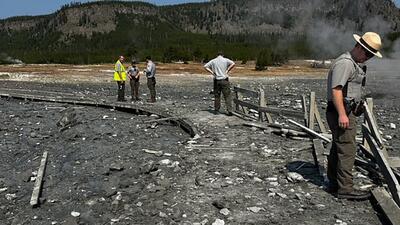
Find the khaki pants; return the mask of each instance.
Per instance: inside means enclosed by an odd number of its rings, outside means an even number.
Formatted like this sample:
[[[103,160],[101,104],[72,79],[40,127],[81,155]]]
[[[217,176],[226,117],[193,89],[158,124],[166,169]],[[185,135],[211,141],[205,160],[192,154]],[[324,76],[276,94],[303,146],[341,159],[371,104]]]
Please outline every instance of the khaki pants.
[[[131,93],[132,99],[137,100],[139,99],[139,89],[140,83],[139,79],[130,79]]]
[[[227,110],[228,112],[232,112],[232,100],[231,96],[230,83],[228,79],[223,79],[225,80],[214,80],[214,98],[215,96],[214,107],[216,111],[219,111],[220,110],[221,102],[221,91],[224,97]]]
[[[154,102],[155,102],[156,96],[156,91],[155,87],[156,83],[156,79],[154,77],[152,78],[147,78],[147,85],[149,89],[150,93],[150,100]]]
[[[356,117],[350,112],[349,118],[350,124],[348,129],[343,129],[339,127],[338,120],[338,113],[335,111],[327,111],[326,114],[328,124],[332,133],[332,139],[333,137],[332,146],[328,159],[328,169],[327,173],[330,184],[334,188],[338,187],[338,193],[350,193],[353,189],[353,180],[352,171],[354,164],[356,153],[356,143],[355,139],[356,135]]]
[[[118,97],[117,101],[124,101],[125,99],[125,81],[117,81],[118,89]]]

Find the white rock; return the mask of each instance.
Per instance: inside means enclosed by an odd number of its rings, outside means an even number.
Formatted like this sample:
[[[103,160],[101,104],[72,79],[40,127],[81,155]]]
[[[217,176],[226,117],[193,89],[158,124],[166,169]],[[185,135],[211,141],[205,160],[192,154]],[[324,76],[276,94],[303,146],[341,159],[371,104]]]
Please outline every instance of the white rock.
[[[221,209],[220,212],[221,214],[226,216],[230,214],[230,213],[229,209],[225,208]]]
[[[253,213],[257,213],[262,210],[264,210],[264,208],[256,207],[248,207],[247,210],[253,212]]]
[[[396,124],[392,123],[390,123],[390,128],[392,129],[396,129]]]
[[[4,192],[8,190],[8,188],[4,187],[6,188],[0,188],[0,193]]]
[[[294,183],[304,181],[304,180],[303,176],[298,173],[294,172],[289,172],[287,176],[287,178],[289,181]]]
[[[257,177],[254,177],[253,181],[254,180],[256,182],[263,182],[263,180]]]
[[[12,200],[16,198],[17,197],[16,194],[6,194],[5,197],[7,200]]]
[[[172,163],[173,162],[169,159],[165,159],[158,162],[162,165],[168,165]]]
[[[73,217],[79,217],[80,215],[80,213],[78,212],[72,211],[71,214]]]
[[[224,220],[217,219],[211,224],[214,225],[225,225],[225,224]]]
[[[278,196],[285,199],[288,197],[286,194],[282,193],[277,193]]]
[[[277,177],[270,177],[265,179],[268,181],[274,182],[278,181],[278,178]]]
[[[280,185],[279,184],[278,182],[270,182],[269,184],[272,186],[276,187]]]

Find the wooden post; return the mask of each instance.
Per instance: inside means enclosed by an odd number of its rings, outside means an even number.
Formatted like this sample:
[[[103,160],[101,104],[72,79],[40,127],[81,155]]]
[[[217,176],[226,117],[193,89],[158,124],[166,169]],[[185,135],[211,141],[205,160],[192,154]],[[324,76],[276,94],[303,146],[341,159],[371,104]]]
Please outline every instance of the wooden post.
[[[33,192],[31,197],[30,204],[33,207],[37,206],[39,201],[39,196],[40,196],[43,178],[46,165],[48,152],[46,151],[45,151],[42,158],[40,166],[38,171],[36,180],[34,186]]]
[[[305,95],[302,95],[302,106],[304,114],[304,120],[305,126],[309,127],[308,126],[308,113],[307,108],[306,99]]]
[[[320,113],[318,107],[316,103],[316,101],[314,101],[315,105],[314,104],[315,116],[316,119],[321,132],[323,133],[327,133],[327,131],[324,124],[322,119],[321,118]]]
[[[238,91],[234,89],[234,94],[236,99],[240,100],[241,96],[240,96]],[[234,100],[235,108],[236,112],[239,112],[239,104],[237,104]],[[240,87],[239,83],[237,86],[238,87]]]
[[[308,128],[312,130],[314,130],[314,126],[315,110],[315,92],[311,92],[310,97],[310,102],[309,106],[310,104],[309,120]]]
[[[390,191],[394,200],[397,204],[399,207],[400,205],[400,185],[391,168],[387,158],[384,155],[380,147],[375,140],[369,131],[368,127],[364,125],[363,126],[363,131],[365,132],[365,136],[368,143],[373,153],[381,171],[384,177]]]
[[[399,206],[395,203],[388,192],[383,188],[375,188],[372,192],[372,194],[381,208],[384,213],[386,217],[389,221],[391,225],[399,225],[400,223],[400,219],[399,214],[400,216],[400,210]]]
[[[319,171],[320,176],[323,177],[324,181],[327,180],[327,159],[324,155],[325,151],[325,149],[323,145],[322,140],[317,139],[313,139],[313,155],[315,164]]]
[[[264,91],[260,86],[259,91],[259,103],[260,107],[266,107],[267,105],[267,104],[265,96],[265,92]],[[266,118],[268,123],[273,123],[273,121],[271,115],[269,113],[265,113],[261,111],[259,111],[259,119],[261,122],[264,121],[264,114]]]
[[[366,101],[370,112],[373,114],[373,99],[371,98],[367,98]],[[364,133],[363,135],[363,139],[362,144],[364,145],[365,149],[366,149],[370,151],[370,148],[365,138]],[[364,124],[367,124],[367,114],[364,114]]]

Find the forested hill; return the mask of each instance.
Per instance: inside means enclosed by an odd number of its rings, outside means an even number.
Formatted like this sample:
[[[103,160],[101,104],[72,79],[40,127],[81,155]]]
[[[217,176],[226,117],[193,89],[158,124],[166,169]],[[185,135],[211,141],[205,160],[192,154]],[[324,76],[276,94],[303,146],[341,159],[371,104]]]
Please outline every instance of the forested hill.
[[[25,62],[44,63],[93,63],[114,61],[117,56],[122,54],[140,59],[147,55],[151,55],[157,60],[167,61],[174,60],[202,60],[212,57],[217,50],[223,50],[226,54],[235,59],[247,60],[256,58],[259,52],[266,49],[289,58],[330,57],[352,45],[351,34],[355,32],[376,31],[385,36],[386,50],[389,52],[400,32],[400,10],[389,0],[245,0],[217,0],[206,3],[196,3],[168,6],[158,6],[141,2],[107,1],[68,5],[49,15],[30,17],[14,17],[0,21],[0,54],[20,59]]]

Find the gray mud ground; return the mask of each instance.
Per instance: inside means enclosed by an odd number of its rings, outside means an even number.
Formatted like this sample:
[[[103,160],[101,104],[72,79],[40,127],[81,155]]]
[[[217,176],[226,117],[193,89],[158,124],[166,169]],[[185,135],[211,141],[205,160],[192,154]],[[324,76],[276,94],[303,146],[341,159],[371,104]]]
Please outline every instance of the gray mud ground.
[[[189,135],[168,123],[148,124],[143,122],[155,118],[90,107],[76,107],[63,112],[72,105],[37,102],[28,102],[10,99],[0,99],[0,161],[0,189],[7,188],[0,196],[0,224],[213,224],[218,218],[227,224],[352,224],[368,225],[383,224],[371,201],[357,202],[336,199],[322,189],[323,182],[313,164],[310,140],[294,140],[243,126],[240,118],[212,114],[211,80],[205,77],[181,77],[165,76],[158,79],[157,90],[161,98],[155,105],[140,104],[153,109],[159,109],[192,121],[199,131],[202,138],[193,141]],[[249,89],[264,88],[268,97],[268,104],[294,107],[302,95],[316,90],[318,103],[323,109],[325,94],[325,78],[281,78],[236,78],[231,81]],[[399,142],[397,129],[389,129],[389,121],[399,126],[398,92],[382,89],[382,85],[394,84],[380,80],[371,84],[368,89],[375,99],[377,117],[384,134],[392,137],[386,144],[393,147],[390,155],[400,155],[397,146]],[[114,83],[89,83],[79,84],[41,83],[1,81],[0,88],[36,90],[69,93],[87,98],[114,100],[116,88]],[[40,207],[32,209],[29,202],[34,182],[30,181],[39,166],[41,156],[44,150],[50,151]],[[56,124],[62,117],[76,113],[77,123],[69,129],[63,130]],[[354,171],[356,185],[364,185],[372,182],[358,171]],[[304,180],[290,181],[286,178],[291,170],[301,174]],[[163,151],[163,155],[148,154],[143,149]],[[140,92],[149,93],[143,81]],[[74,218],[70,212],[79,212],[80,216]],[[272,117],[284,123],[284,118]]]

